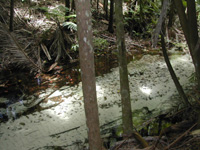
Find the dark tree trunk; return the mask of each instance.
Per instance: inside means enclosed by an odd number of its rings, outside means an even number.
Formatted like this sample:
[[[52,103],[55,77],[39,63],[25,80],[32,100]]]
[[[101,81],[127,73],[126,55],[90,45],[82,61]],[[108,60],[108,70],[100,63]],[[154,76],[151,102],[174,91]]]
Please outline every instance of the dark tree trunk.
[[[113,21],[114,7],[114,0],[111,0],[110,5],[110,14],[109,23],[108,30],[111,34],[112,33],[114,32],[113,25]]]
[[[180,21],[180,23],[181,25],[186,39],[189,47],[189,49],[191,49],[189,43],[189,38],[188,40],[189,36],[188,25],[186,16],[184,7],[182,3],[182,0],[174,0],[174,3],[176,7],[177,11]]]
[[[169,18],[168,25],[168,29],[170,29],[173,25],[175,18],[175,8],[173,0],[170,5]]]
[[[124,31],[123,17],[122,8],[122,0],[116,0],[115,4],[116,4],[115,10],[116,14],[116,33],[117,39],[118,57],[119,64],[120,82],[120,91],[121,95],[122,111],[123,130],[123,134],[126,136],[127,136],[133,133],[133,129],[132,114],[130,98],[130,93],[128,77],[127,65],[126,52],[125,44]]]
[[[104,0],[104,7],[105,15],[105,19],[108,20],[108,0]]]
[[[163,55],[169,71],[173,81],[174,81],[174,83],[179,94],[184,103],[189,106],[190,104],[187,98],[187,96],[186,96],[182,87],[180,84],[178,79],[169,60],[169,58],[167,54],[167,50],[165,44],[165,42],[163,34],[161,34],[161,43]]]
[[[72,0],[71,9],[71,11],[75,11],[75,0]]]
[[[70,0],[65,0],[65,7],[69,10],[66,10],[65,16],[69,16],[70,10],[69,12],[70,8]]]
[[[187,1],[187,9],[188,11],[187,16],[186,16],[182,1],[183,0],[174,0],[174,1],[177,11],[184,34],[190,51],[190,53],[192,57],[195,68],[196,75],[198,84],[198,88],[200,91],[200,58],[199,60],[200,54],[200,47],[197,42],[199,38],[198,36],[197,21],[196,13],[195,0],[191,0]]]
[[[76,6],[77,22],[78,30],[79,52],[80,64],[81,70],[82,84],[84,100],[85,113],[86,117],[86,121],[88,129],[89,149],[92,150],[102,150],[102,143],[100,135],[99,120],[98,109],[96,93],[95,75],[94,64],[94,56],[92,40],[92,31],[91,14],[91,10],[90,1],[88,0],[76,0]]]
[[[98,13],[99,5],[99,0],[97,0],[97,11]]]
[[[197,22],[196,9],[195,0],[189,0],[188,2],[187,0],[188,18],[189,34],[189,40],[191,44],[191,49],[194,63],[195,67],[196,75],[198,83],[198,88],[200,91],[200,46],[197,47],[195,46],[199,44],[197,42],[199,37],[198,36],[198,27]]]
[[[13,29],[13,25],[14,13],[14,0],[11,0],[10,3],[10,25],[9,29],[12,33]]]

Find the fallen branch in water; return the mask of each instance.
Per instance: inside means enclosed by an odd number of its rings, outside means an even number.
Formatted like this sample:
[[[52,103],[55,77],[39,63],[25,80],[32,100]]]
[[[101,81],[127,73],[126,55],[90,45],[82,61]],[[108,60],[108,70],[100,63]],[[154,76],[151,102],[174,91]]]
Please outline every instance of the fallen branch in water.
[[[73,130],[75,130],[81,127],[79,125],[78,127],[72,128],[65,131],[60,132],[55,134],[50,135],[50,137],[54,137],[58,135],[63,134],[67,132],[69,132]]]

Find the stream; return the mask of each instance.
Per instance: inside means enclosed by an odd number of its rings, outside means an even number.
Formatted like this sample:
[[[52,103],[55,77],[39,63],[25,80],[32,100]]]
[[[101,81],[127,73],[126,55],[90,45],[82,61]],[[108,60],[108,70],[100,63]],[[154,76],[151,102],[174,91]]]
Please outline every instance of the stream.
[[[54,149],[81,150],[87,147],[87,132],[82,90],[82,83],[80,82],[77,84],[72,86],[68,84],[63,85],[58,88],[53,82],[49,87],[42,89],[37,94],[37,98],[35,102],[45,99],[40,105],[39,109],[30,113],[24,114],[23,113],[32,105],[29,99],[23,99],[10,105],[11,109],[1,108],[0,113],[17,119],[9,119],[8,121],[0,123],[0,149],[5,150],[39,150]],[[133,60],[128,65],[132,109],[133,111],[140,110],[144,111],[144,108],[151,112],[151,117],[160,114],[165,113],[174,103],[180,99],[162,56],[156,55],[145,55],[139,60]],[[99,109],[100,129],[101,127],[102,138],[106,137],[110,135],[110,129],[117,128],[121,125],[121,112],[120,91],[118,67],[111,69],[111,72],[96,77],[96,86]],[[175,53],[170,57],[172,65],[179,79],[185,90],[190,90],[193,84],[189,79],[194,70],[193,64],[189,54],[180,55]],[[136,127],[140,126],[138,117],[133,117],[133,122]],[[8,101],[5,97],[0,97],[0,103]],[[17,114],[23,114],[19,117]],[[35,96],[31,96],[34,100]],[[147,116],[145,119],[149,119]]]

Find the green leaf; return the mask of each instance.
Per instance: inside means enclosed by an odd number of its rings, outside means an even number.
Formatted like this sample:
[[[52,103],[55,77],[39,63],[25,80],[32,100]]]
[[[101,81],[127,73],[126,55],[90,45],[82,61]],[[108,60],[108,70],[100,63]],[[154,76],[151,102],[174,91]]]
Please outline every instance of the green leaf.
[[[71,30],[77,31],[77,25],[75,23],[71,22],[65,22],[61,25],[64,27],[66,27],[67,25],[68,29],[73,29]]]

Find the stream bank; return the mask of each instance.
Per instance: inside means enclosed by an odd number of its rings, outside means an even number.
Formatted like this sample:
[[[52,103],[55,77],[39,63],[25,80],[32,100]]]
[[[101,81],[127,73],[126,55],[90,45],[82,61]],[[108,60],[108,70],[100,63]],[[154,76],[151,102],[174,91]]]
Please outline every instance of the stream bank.
[[[87,142],[87,132],[85,122],[85,116],[83,104],[82,86],[81,82],[76,86],[70,86],[66,85],[55,90],[50,87],[41,91],[38,96],[38,100],[47,97],[47,101],[40,104],[41,107],[48,107],[50,108],[40,111],[36,111],[27,115],[23,115],[15,120],[9,120],[8,122],[2,123],[0,125],[0,149],[9,150],[16,150],[20,149],[25,150],[37,150],[50,149],[53,147],[60,147],[64,149],[75,150],[84,149]],[[133,61],[128,64],[131,98],[132,107],[133,111],[147,107],[152,114],[151,117],[165,112],[180,99],[162,56],[156,55],[153,56],[149,55],[145,55],[139,60]],[[97,95],[99,108],[99,116],[101,128],[102,131],[115,127],[121,124],[121,112],[120,93],[118,67],[111,69],[110,73],[105,74],[96,78]],[[192,61],[189,55],[185,54],[186,55],[175,55],[171,56],[171,62],[176,72],[180,82],[187,91],[191,90],[193,83],[190,82],[189,78],[194,71]],[[13,104],[15,107],[16,113],[22,113],[25,106],[19,102]],[[7,113],[5,109],[1,109],[1,112]],[[101,136],[104,136],[111,133],[108,132]],[[49,106],[55,105],[55,107],[49,107]],[[137,120],[137,118],[133,118],[133,120]]]

